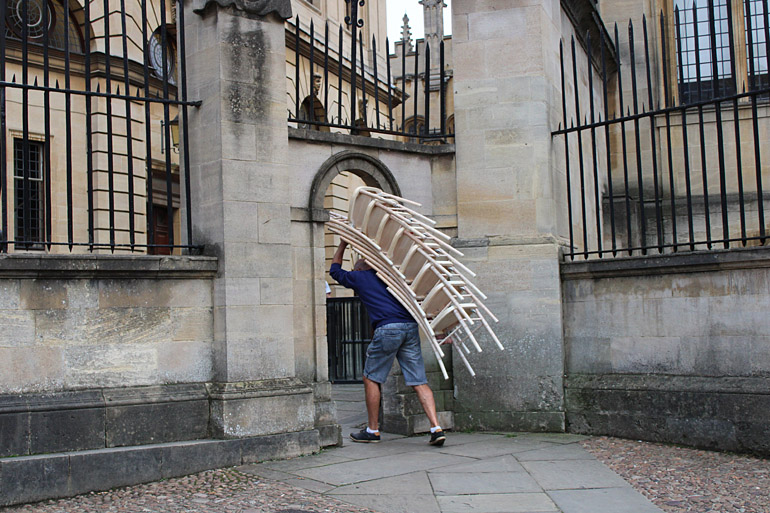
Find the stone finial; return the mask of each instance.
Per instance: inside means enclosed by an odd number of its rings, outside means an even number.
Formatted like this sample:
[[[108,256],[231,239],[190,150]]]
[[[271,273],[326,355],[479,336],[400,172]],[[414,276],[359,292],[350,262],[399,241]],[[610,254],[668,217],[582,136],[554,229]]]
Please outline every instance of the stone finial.
[[[408,53],[413,51],[413,46],[411,36],[411,29],[409,25],[409,19],[406,12],[403,17],[402,36],[402,40],[404,48],[404,51]]]
[[[419,0],[419,4],[423,5],[424,15],[424,30],[426,42],[432,39],[440,41],[444,37],[443,16],[443,8],[446,6],[442,0]]]
[[[238,9],[250,14],[255,14],[259,16],[266,16],[272,12],[282,19],[288,19],[292,17],[292,13],[291,0],[193,0],[193,12],[201,15],[210,4],[214,3],[222,7],[234,6]]]

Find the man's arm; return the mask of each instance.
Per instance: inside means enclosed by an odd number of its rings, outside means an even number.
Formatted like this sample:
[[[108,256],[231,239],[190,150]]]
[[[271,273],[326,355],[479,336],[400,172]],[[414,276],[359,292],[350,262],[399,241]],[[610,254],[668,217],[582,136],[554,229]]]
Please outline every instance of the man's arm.
[[[343,241],[339,245],[333,257],[330,272],[331,277],[344,286],[348,288],[354,288],[353,280],[351,278],[352,273],[345,271],[341,268],[344,253],[348,243]]]
[[[344,251],[348,245],[348,243],[344,241],[341,241],[334,255],[332,260],[332,264],[337,264],[341,265],[343,260]]]

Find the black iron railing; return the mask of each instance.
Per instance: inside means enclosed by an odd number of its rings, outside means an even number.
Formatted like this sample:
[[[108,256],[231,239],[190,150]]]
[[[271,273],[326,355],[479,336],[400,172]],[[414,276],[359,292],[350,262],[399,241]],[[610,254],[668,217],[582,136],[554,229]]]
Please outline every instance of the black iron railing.
[[[658,60],[651,53],[650,31],[645,17],[642,24],[642,45],[635,37],[633,23],[629,22],[627,40],[621,42],[616,24],[613,43],[618,50],[622,42],[628,46],[628,62],[618,62],[617,75],[609,75],[604,52],[605,34],[601,32],[602,52],[599,63],[588,53],[580,58],[573,38],[571,44],[571,63],[560,44],[563,124],[551,135],[563,137],[566,173],[566,195],[571,259],[581,255],[585,258],[695,250],[765,244],[767,240],[765,210],[770,199],[763,189],[763,174],[768,175],[767,143],[760,140],[770,124],[767,98],[770,92],[766,78],[770,64],[767,0],[760,18],[749,10],[760,5],[756,0],[746,0],[745,12],[750,20],[763,19],[763,63],[756,58],[758,29],[747,22],[748,68],[745,79],[739,82],[734,51],[729,66],[725,66],[726,51],[717,59],[716,20],[699,21],[695,6],[687,19],[688,30],[678,9],[668,15],[660,14]],[[741,41],[733,35],[731,22],[723,39],[734,47]],[[709,37],[698,33],[699,23],[710,27]],[[594,92],[594,75],[599,76],[601,95]],[[581,93],[581,78],[587,73],[587,93]],[[705,14],[715,12],[713,0],[709,0]],[[705,52],[711,56],[710,61],[700,62]],[[610,81],[618,94],[610,97]],[[566,92],[574,89],[574,103]],[[641,47],[645,55],[636,55]]]
[[[184,11],[169,0],[140,0],[141,8],[127,11],[125,0],[92,0],[75,10],[67,0],[23,0],[19,2],[0,2],[0,115],[2,126],[0,137],[0,171],[1,251],[57,248],[168,253],[177,248],[198,249],[192,243],[187,126],[188,107],[201,104],[187,99]],[[183,244],[173,221],[183,201],[186,206],[186,239]],[[156,214],[160,208],[169,221],[160,228]],[[173,128],[181,128],[181,141],[172,140]],[[163,188],[153,183],[153,174],[165,182]],[[177,20],[167,17],[167,11],[177,12]],[[10,151],[16,158],[6,158]],[[171,155],[178,151],[182,158]]]
[[[295,19],[292,33],[287,36],[288,49],[294,52],[294,80],[293,104],[289,109],[288,121],[298,127],[322,131],[335,130],[356,135],[386,134],[403,137],[416,142],[445,142],[455,136],[447,122],[446,105],[446,90],[449,77],[445,69],[444,42],[439,42],[438,65],[432,69],[430,45],[426,42],[421,56],[418,45],[410,55],[405,47],[401,54],[401,88],[397,85],[391,71],[391,59],[386,57],[384,63],[379,60],[376,37],[372,36],[371,43],[365,55],[363,36],[359,33],[364,21],[358,18],[359,6],[364,6],[364,0],[345,0],[350,6],[350,15],[345,18],[346,28],[340,25],[335,36],[326,23],[322,35],[316,32],[314,22],[310,22],[308,31],[302,30],[299,17]],[[415,69],[410,79],[411,86],[407,85],[407,68],[411,63]],[[438,109],[438,116],[431,119],[431,108]],[[408,99],[412,100],[408,112],[406,103]],[[389,41],[386,37],[385,48],[389,49]]]
[[[359,298],[355,297],[347,298],[327,298],[327,328],[328,360],[331,383],[362,383],[363,369],[368,345],[371,341],[372,331],[368,316],[364,307]]]

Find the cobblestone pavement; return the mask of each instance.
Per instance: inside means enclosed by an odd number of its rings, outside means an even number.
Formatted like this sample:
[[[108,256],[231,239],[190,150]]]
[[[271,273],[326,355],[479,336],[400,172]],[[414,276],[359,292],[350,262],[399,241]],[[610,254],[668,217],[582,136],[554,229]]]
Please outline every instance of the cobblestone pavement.
[[[713,513],[770,513],[770,460],[741,455],[699,450],[661,444],[605,437],[598,437],[584,440],[581,444],[598,459],[617,473],[664,511],[675,513],[684,512]]]
[[[596,437],[580,442],[586,449],[666,512],[729,513],[770,513],[770,460],[747,456],[698,450],[660,444],[605,437]],[[102,492],[91,493],[71,498],[1,509],[1,513],[146,513],[376,513],[371,510],[342,502],[333,498],[282,483],[263,479],[231,468],[204,472],[190,476]]]
[[[269,481],[231,469],[222,469],[169,480],[108,491],[90,493],[67,499],[47,501],[29,505],[0,509],[4,513],[105,513],[109,512],[132,513],[355,513],[375,513],[368,509],[345,504],[332,498],[273,481]]]

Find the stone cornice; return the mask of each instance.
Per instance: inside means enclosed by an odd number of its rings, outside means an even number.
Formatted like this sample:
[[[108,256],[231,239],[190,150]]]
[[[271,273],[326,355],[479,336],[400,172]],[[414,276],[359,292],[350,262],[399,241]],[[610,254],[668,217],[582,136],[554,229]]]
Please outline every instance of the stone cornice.
[[[126,278],[134,279],[147,278],[214,278],[218,269],[218,261],[215,257],[197,256],[173,256],[77,254],[56,255],[40,254],[2,254],[0,258],[0,278],[47,278],[60,279],[93,278],[105,279]]]
[[[581,261],[563,261],[560,267],[562,280],[595,279],[625,276],[657,276],[664,274],[723,271],[735,269],[753,269],[770,267],[770,247],[758,247],[754,248],[738,248],[734,249],[628,257],[609,259]]]
[[[193,0],[193,12],[200,15],[211,4],[215,4],[221,7],[226,7],[233,6],[238,9],[247,13],[260,16],[266,16],[272,13],[285,20],[292,17],[291,0]]]
[[[577,38],[583,47],[588,51],[586,35],[590,33],[591,39],[591,50],[594,66],[601,72],[601,34],[604,33],[605,55],[608,74],[616,71],[618,66],[617,55],[612,39],[606,29],[599,13],[596,0],[561,0],[561,6],[574,25]]]

